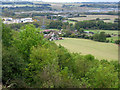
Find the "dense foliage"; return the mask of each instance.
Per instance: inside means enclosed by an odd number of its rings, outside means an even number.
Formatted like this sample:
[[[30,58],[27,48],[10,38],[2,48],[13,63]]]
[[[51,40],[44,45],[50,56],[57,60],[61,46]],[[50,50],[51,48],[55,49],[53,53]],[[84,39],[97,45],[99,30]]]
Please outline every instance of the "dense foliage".
[[[93,40],[101,42],[105,42],[106,41],[106,37],[105,32],[100,32],[100,34],[94,34],[93,36]]]
[[[72,29],[75,30],[75,29],[79,30],[80,28],[87,29],[91,29],[95,30],[93,29],[102,30],[118,30],[118,23],[117,22],[113,23],[107,23],[101,20],[100,21],[98,17],[96,20],[94,20],[80,21],[75,23],[75,26],[72,25],[72,27],[68,29]],[[50,28],[54,28],[58,29],[56,28],[65,29],[64,26],[68,27],[69,26],[70,26],[68,22],[56,21],[51,21],[51,23],[47,26]]]
[[[61,45],[58,46],[53,42],[46,40],[40,33],[36,31],[35,27],[32,25],[27,25],[26,27],[22,28],[22,30],[21,31],[17,33],[17,35],[12,37],[12,39],[7,38],[3,37],[3,40],[7,39],[7,43],[4,41],[3,44],[3,56],[2,54],[3,60],[3,84],[5,87],[24,88],[74,88],[117,88],[118,86],[118,61],[112,61],[110,62],[106,60],[99,60],[95,59],[95,57],[91,55],[82,55],[78,53],[71,53]],[[4,25],[3,36],[8,34],[6,35],[10,36],[11,34],[14,35],[14,32],[11,33],[11,29],[10,29],[5,26]],[[11,43],[11,46],[9,46],[9,43]],[[8,31],[10,32],[5,32]],[[8,46],[10,47],[5,47]]]
[[[107,23],[103,21],[99,20],[101,21],[98,20],[94,20],[96,21],[81,21],[75,24],[75,28],[77,29],[81,28],[88,29],[96,29],[109,30],[118,30],[118,23]]]

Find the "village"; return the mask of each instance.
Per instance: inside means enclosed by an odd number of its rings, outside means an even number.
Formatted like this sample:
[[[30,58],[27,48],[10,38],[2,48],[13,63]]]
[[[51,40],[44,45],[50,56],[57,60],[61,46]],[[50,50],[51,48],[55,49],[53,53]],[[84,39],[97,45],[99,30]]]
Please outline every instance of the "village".
[[[44,38],[45,38],[51,41],[56,40],[63,40],[65,38],[61,37],[58,36],[62,34],[61,29],[60,31],[52,30],[44,30],[39,33],[42,33],[44,34]]]
[[[2,18],[2,20],[4,24],[8,24],[21,23],[33,22],[34,20],[31,18],[24,18],[18,19],[14,19],[10,17],[4,17],[6,18]]]
[[[80,34],[78,30],[75,30],[69,31],[70,35],[67,35],[67,33],[65,33],[65,31],[61,29],[57,30],[50,29],[52,30],[49,29],[45,30],[47,29],[43,27],[44,25],[44,17],[43,19],[43,24],[41,29],[43,29],[43,30],[39,32],[42,33],[43,33],[45,38],[51,41],[58,40],[63,40],[64,38],[62,37],[76,38],[80,38],[91,39],[91,36],[92,38],[95,33],[97,33],[95,31],[83,30],[84,31]],[[22,23],[35,22],[35,19],[29,17],[25,18],[14,19],[10,17],[5,17],[3,18],[2,19],[3,23],[6,24]],[[117,34],[110,34],[112,35],[107,35],[108,39],[110,37],[116,38]],[[53,17],[53,16],[56,17],[54,16],[60,17],[58,16],[62,17],[64,16],[58,15],[50,15]],[[67,23],[69,21],[67,20],[62,20],[63,23]],[[59,19],[57,18],[53,19],[52,20],[56,21]],[[98,34],[99,32],[100,31],[97,32]]]

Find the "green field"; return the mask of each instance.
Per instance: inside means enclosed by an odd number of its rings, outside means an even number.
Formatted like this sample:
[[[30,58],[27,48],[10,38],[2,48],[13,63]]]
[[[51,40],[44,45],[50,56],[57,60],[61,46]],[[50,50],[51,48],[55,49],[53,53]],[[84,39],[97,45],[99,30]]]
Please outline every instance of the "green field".
[[[118,36],[113,37],[107,38],[107,40],[113,40],[114,41],[119,39]]]
[[[94,55],[97,59],[101,59],[114,60],[118,60],[118,45],[110,43],[95,42],[95,41],[84,39],[67,38],[63,39],[65,40],[54,41],[57,42],[55,43],[59,45],[60,44],[69,50],[69,51],[73,52],[77,52],[83,54],[83,55],[90,54]]]
[[[73,24],[74,26],[76,22],[68,20],[68,22]]]
[[[96,33],[101,32],[105,32],[107,34],[117,34],[118,36],[118,30],[84,30],[86,31],[90,31]]]
[[[96,18],[105,19],[111,19],[109,20],[103,20],[106,22],[114,22],[115,18],[118,18],[117,14],[116,16],[114,15],[84,15],[88,17],[80,17],[68,18],[71,19],[79,21],[90,20],[95,20]]]
[[[51,30],[60,31],[57,29],[44,29],[36,28],[36,30],[41,31],[47,30]]]

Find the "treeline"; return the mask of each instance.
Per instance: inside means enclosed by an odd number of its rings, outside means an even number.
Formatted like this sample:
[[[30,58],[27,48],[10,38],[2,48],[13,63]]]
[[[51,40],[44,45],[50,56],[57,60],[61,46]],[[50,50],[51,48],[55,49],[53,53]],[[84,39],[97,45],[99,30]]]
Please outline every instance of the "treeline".
[[[99,8],[118,8],[118,5],[114,4],[116,5],[110,5],[98,4],[85,4],[83,5],[78,6],[81,7],[86,7]]]
[[[8,11],[9,10],[20,11],[33,11],[33,10],[37,11],[48,10],[52,10],[52,8],[51,7],[41,6],[37,7],[33,6],[27,6],[21,7],[15,6],[17,7],[7,7]],[[3,11],[6,7],[2,7],[2,9]]]
[[[57,46],[54,42],[51,42],[47,40],[37,31],[33,25],[28,25],[25,27],[19,32],[12,32],[10,28],[3,24],[2,30],[3,34],[2,35],[3,39],[2,46],[3,44],[2,57],[2,69],[3,75],[2,80],[3,84],[3,88],[118,88],[118,80],[119,82],[118,76],[118,72],[119,70],[118,65],[118,61],[97,60],[94,56],[90,55],[83,55],[76,53],[71,53],[62,46],[61,45]]]
[[[77,7],[85,7],[98,8],[118,8],[118,5],[116,4],[111,4],[113,5],[105,4],[107,5],[103,4],[98,4],[94,3],[96,4],[84,4]],[[61,7],[63,8],[67,8],[76,7],[76,5],[65,5],[65,4]]]
[[[47,15],[47,19],[55,20],[53,19],[57,20],[61,20],[59,21],[66,19],[61,16],[55,16]]]
[[[118,23],[107,23],[103,21],[99,20],[95,20],[91,21],[81,21],[76,23],[75,26],[76,29],[84,28],[85,29],[96,29],[109,30],[118,30]]]
[[[86,12],[83,14],[90,15],[120,15],[120,13],[118,12],[111,11],[106,13],[102,12]]]
[[[34,3],[34,5],[46,6],[51,6],[51,4],[44,4]]]
[[[14,4],[18,5],[22,5],[20,4],[25,5],[25,4],[34,5],[32,4],[34,3],[25,1],[19,2],[21,1],[17,2],[6,2],[2,1],[2,5],[16,5]]]
[[[56,20],[57,21],[51,21],[47,26],[47,28],[56,29],[60,29],[58,30],[63,29],[74,30],[75,29],[73,24],[69,24],[68,22],[64,22]]]
[[[71,24],[70,24],[67,22],[63,23],[65,22],[59,21],[55,20],[57,21],[53,21],[47,26],[50,28],[54,28],[59,29],[57,28],[62,29],[67,29],[63,27],[65,26],[69,26],[67,25],[71,26],[68,28],[71,29],[75,30],[75,29],[79,30],[80,28],[87,29],[93,29],[93,30],[97,29],[101,30],[99,29],[104,30],[118,30],[118,23],[117,22],[113,23],[107,23],[101,20],[96,20],[82,21],[76,22],[75,25]]]
[[[109,5],[118,4],[120,2],[81,2],[84,4],[108,4]]]
[[[25,1],[19,2],[21,1],[17,2],[6,2],[2,1],[2,5],[36,5],[47,6],[51,6],[51,4],[42,4],[31,2]]]
[[[62,36],[63,37],[76,38],[81,38],[88,39],[100,42],[106,42],[107,43],[112,41],[108,40],[107,41],[107,37],[112,37],[110,35],[105,33],[105,32],[96,33],[92,35],[87,35],[84,31],[84,29],[80,28],[79,30],[75,32],[67,30],[63,30],[62,33],[61,37]],[[91,33],[93,33],[92,31]],[[116,44],[117,44],[117,43],[116,42]]]

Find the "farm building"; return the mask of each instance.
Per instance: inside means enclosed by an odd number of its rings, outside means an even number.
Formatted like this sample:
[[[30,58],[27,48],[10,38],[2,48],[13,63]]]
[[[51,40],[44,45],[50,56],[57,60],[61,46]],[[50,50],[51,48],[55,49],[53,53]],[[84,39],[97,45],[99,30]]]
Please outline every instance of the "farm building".
[[[25,23],[28,22],[33,22],[32,18],[23,18],[22,17],[21,22]]]
[[[94,34],[94,32],[86,31],[83,32],[89,34]]]

